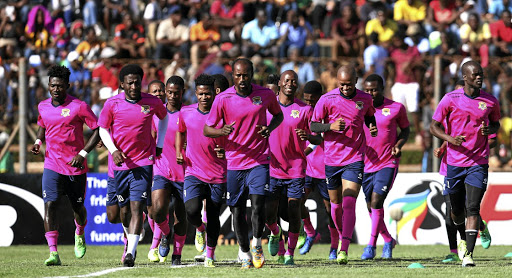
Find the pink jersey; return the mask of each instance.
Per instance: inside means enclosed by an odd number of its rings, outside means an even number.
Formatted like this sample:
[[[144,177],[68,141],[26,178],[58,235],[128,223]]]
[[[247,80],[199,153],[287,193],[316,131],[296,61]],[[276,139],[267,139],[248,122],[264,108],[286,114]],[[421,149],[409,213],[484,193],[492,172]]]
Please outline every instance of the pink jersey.
[[[162,155],[156,159],[155,164],[153,168],[153,175],[155,176],[159,175],[164,177],[172,181],[179,182],[184,182],[185,166],[177,163],[176,158],[176,151],[175,144],[176,134],[178,130],[179,124],[179,119],[180,111],[170,112],[166,109],[168,116],[168,125],[164,144],[164,148],[162,150]],[[158,130],[158,118],[154,117],[153,120],[153,129]],[[185,157],[185,153],[183,152],[183,156]],[[165,104],[162,106],[165,107]]]
[[[363,126],[365,123],[365,116],[373,116],[375,111],[371,95],[357,89],[355,94],[351,99],[341,94],[339,88],[336,88],[331,91],[321,96],[315,107],[312,121],[322,123],[334,123],[338,118],[343,118],[345,122],[345,129],[342,131],[328,131],[324,133],[324,149],[325,153],[324,158],[325,164],[331,166],[344,166],[355,162],[362,161],[366,146]]]
[[[109,152],[108,154],[108,177],[113,178],[115,177],[114,174],[113,166],[114,164],[113,158],[111,154]]]
[[[152,165],[154,160],[156,148],[156,143],[151,134],[151,124],[153,115],[157,115],[162,120],[166,115],[166,111],[161,102],[157,97],[144,93],[141,94],[142,98],[137,103],[132,103],[126,100],[124,92],[110,98],[106,101],[102,110],[98,121],[98,125],[106,129],[110,129],[112,139],[116,147],[121,151],[125,153],[127,157],[121,166],[113,165],[113,170],[127,170],[143,166]]]
[[[378,137],[372,137],[368,127],[364,126],[365,136],[367,144],[364,160],[365,167],[363,172],[368,173],[376,172],[384,168],[397,168],[399,163],[399,158],[392,156],[392,149],[395,145],[397,141],[397,127],[403,129],[409,126],[409,123],[405,107],[400,103],[384,98],[383,104],[379,107],[375,107],[375,115],[378,132]]]
[[[447,155],[445,154],[443,154],[440,165],[439,172],[442,176],[446,176],[447,174]],[[496,138],[496,134],[491,134],[490,136],[489,134],[489,139]]]
[[[84,160],[83,169],[80,169],[67,164],[84,148],[83,127],[84,122],[91,130],[98,128],[97,122],[97,118],[86,103],[68,94],[63,104],[58,106],[53,106],[51,97],[39,103],[38,107],[39,115],[37,124],[45,129],[46,150],[45,155],[44,168],[51,170],[63,175],[81,175],[88,171],[86,159]]]
[[[447,164],[452,166],[465,167],[488,164],[489,147],[488,144],[488,136],[481,135],[480,128],[482,121],[487,125],[491,122],[498,122],[500,118],[500,110],[498,101],[491,95],[481,90],[479,96],[474,98],[467,97],[462,88],[445,95],[439,104],[432,118],[441,123],[446,120],[446,134],[455,137],[460,135],[465,136],[465,142],[460,146],[455,146],[449,143],[447,147]]]
[[[320,179],[324,179],[326,178],[325,174],[324,151],[324,144],[322,140],[322,143],[315,148],[312,153],[310,153],[307,157],[306,155],[307,162],[306,175],[315,178]],[[309,145],[309,141],[307,144]]]
[[[226,139],[225,137],[209,138],[203,135],[203,129],[209,113],[203,113],[198,108],[197,103],[182,108],[180,116],[179,132],[187,132],[186,165],[185,176],[193,176],[206,183],[218,184],[226,182],[227,168],[227,163],[226,159],[217,158],[217,153],[213,150],[218,146],[224,147]]]
[[[310,134],[310,122],[313,111],[312,107],[307,105],[298,99],[295,99],[293,103],[287,106],[280,104],[284,117],[283,121],[271,134],[269,138],[270,152],[271,159],[270,164],[270,176],[279,179],[292,179],[305,177],[307,164],[304,151],[307,146],[307,141],[302,141],[295,131],[295,129],[302,129]],[[267,123],[269,123],[272,115],[267,115]]]
[[[262,164],[269,164],[270,159],[268,155],[268,139],[263,138],[258,132],[257,124],[263,126],[267,124],[267,110],[273,115],[279,114],[281,110],[275,96],[274,92],[258,85],[252,84],[252,93],[248,96],[242,96],[237,93],[234,87],[229,88],[215,98],[213,105],[206,122],[206,125],[214,127],[219,125],[222,122],[229,124],[234,123],[234,131],[227,137],[226,146],[226,156],[229,170],[242,170],[249,169]]]

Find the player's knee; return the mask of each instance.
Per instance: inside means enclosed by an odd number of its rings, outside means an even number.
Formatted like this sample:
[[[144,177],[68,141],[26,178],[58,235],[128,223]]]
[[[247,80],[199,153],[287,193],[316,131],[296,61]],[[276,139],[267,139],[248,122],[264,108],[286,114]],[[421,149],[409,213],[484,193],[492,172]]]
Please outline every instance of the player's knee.
[[[201,217],[201,201],[197,198],[190,200],[185,203],[185,209],[188,217],[190,218],[194,218]]]
[[[467,203],[467,210],[466,212],[468,217],[471,216],[479,216],[480,212],[480,202],[478,201],[472,200],[468,200]]]
[[[107,218],[109,222],[113,224],[122,222],[121,221],[120,219],[119,208],[116,204],[116,206],[107,206]]]

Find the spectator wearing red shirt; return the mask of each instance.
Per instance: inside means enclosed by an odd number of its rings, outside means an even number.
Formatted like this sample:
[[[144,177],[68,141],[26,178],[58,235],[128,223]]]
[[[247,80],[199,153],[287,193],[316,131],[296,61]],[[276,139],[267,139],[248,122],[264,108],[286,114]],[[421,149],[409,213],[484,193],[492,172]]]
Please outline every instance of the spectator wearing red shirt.
[[[145,41],[144,32],[144,28],[140,25],[134,23],[132,15],[129,13],[123,14],[123,22],[115,27],[115,35],[114,39],[116,51],[118,54],[119,58],[146,58],[146,51],[144,43]]]
[[[220,30],[221,36],[221,42],[241,42],[241,34],[243,23],[244,8],[242,2],[237,0],[215,0],[211,5],[210,9],[210,13],[214,21],[218,26]]]
[[[511,12],[507,10],[502,12],[500,20],[491,24],[490,26],[492,38],[493,43],[490,46],[490,54],[493,56],[500,56],[500,57],[512,55],[512,31]]]
[[[335,20],[332,24],[331,33],[333,37],[339,44],[341,48],[342,55],[347,57],[352,56],[361,56],[364,51],[364,43],[365,45],[364,36],[365,26],[363,22],[359,19],[353,6],[351,5],[345,5],[342,9],[342,14],[341,18]]]
[[[118,77],[119,68],[112,63],[112,58],[116,55],[116,51],[112,47],[107,47],[102,50],[100,57],[103,60],[93,69],[92,74],[93,88],[98,91],[102,88],[107,87],[114,91],[118,89],[119,85],[117,75]]]
[[[429,35],[433,30],[442,31],[449,28],[450,32],[457,34],[458,27],[456,21],[464,11],[465,12],[469,10],[473,7],[468,4],[457,10],[454,0],[435,0],[431,1],[427,10],[427,22],[424,27]]]

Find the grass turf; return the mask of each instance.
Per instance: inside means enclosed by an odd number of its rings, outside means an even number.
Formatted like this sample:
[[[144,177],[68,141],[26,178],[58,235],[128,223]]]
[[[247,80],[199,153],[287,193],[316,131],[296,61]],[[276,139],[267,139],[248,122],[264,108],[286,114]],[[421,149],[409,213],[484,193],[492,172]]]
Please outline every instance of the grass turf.
[[[377,247],[377,258],[372,261],[360,261],[360,257],[364,246],[351,245],[348,265],[338,265],[334,262],[327,260],[329,245],[315,245],[307,255],[300,255],[297,250],[295,258],[295,266],[278,265],[275,261],[277,257],[266,256],[267,260],[263,269],[239,270],[240,264],[236,263],[238,246],[219,246],[216,253],[217,259],[216,268],[204,268],[202,264],[194,265],[193,258],[197,253],[193,245],[188,245],[183,249],[182,263],[192,267],[171,268],[170,257],[168,262],[164,264],[148,262],[147,256],[149,245],[140,245],[138,249],[138,256],[135,267],[106,274],[107,277],[224,277],[239,277],[246,275],[257,277],[334,277],[338,275],[345,277],[390,277],[397,275],[401,277],[512,277],[512,258],[504,258],[505,254],[512,251],[512,246],[493,246],[486,251],[479,246],[475,249],[475,258],[476,268],[462,268],[459,263],[441,263],[448,250],[447,246],[403,246],[397,245],[393,252],[394,260],[385,260],[379,259],[382,247]],[[84,275],[108,269],[122,267],[120,260],[123,246],[89,246],[84,259],[75,259],[72,246],[59,246],[59,252],[63,266],[46,267],[42,264],[49,254],[47,246],[32,246],[22,245],[0,248],[0,277],[37,277],[70,276]],[[415,262],[423,264],[426,269],[410,269],[406,267]],[[267,246],[264,246],[265,254],[267,254]]]

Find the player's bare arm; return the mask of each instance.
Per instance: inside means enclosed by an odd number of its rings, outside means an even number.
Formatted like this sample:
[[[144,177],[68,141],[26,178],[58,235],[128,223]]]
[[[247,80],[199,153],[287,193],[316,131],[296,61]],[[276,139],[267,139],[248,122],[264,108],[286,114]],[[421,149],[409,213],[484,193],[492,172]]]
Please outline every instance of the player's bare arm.
[[[203,131],[203,135],[207,137],[214,138],[220,137],[223,136],[227,136],[231,134],[233,132],[234,128],[235,122],[230,123],[232,124],[225,125],[221,128],[220,129],[212,127],[205,125]]]
[[[261,125],[257,125],[256,128],[259,129],[258,134],[259,134],[265,138],[267,138],[269,137],[271,132],[281,124],[284,118],[283,113],[281,112],[273,116],[268,126]]]
[[[37,134],[37,138],[32,148],[31,147],[31,151],[34,155],[38,155],[40,152],[40,148],[42,144],[45,140],[45,128],[39,127]]]
[[[375,118],[372,114],[372,116],[365,116],[365,123],[366,125],[369,129],[370,133],[372,137],[376,137],[378,134],[378,132]]]
[[[480,126],[480,131],[481,135],[486,136],[497,133],[500,127],[500,123],[498,122],[490,122],[487,126],[483,120],[482,123]]]
[[[71,167],[83,168],[83,164],[85,159],[85,156],[97,145],[100,140],[99,132],[99,128],[96,128],[93,132],[92,136],[91,136],[86,144],[83,149],[69,162],[67,164],[73,166]]]
[[[184,159],[182,154],[183,150],[184,143],[186,140],[186,132],[181,132],[177,131],[176,134],[175,144],[176,154],[176,162],[181,165],[184,163]]]
[[[460,146],[465,140],[465,136],[459,135],[455,137],[453,137],[449,135],[444,132],[444,129],[441,123],[433,119],[430,127],[430,131],[432,134],[440,139],[457,146]]]
[[[400,130],[400,132],[398,136],[397,141],[395,145],[392,149],[392,155],[396,157],[400,157],[401,155],[401,150],[407,141],[410,133],[410,128],[408,127],[405,128]]]

